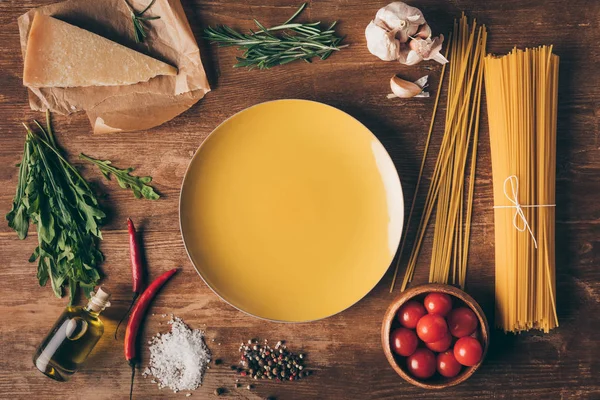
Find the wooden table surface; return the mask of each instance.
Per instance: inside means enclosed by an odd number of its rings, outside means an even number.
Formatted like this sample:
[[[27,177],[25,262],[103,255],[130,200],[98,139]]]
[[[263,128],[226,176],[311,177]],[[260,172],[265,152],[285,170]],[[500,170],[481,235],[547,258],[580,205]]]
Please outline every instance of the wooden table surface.
[[[130,216],[140,225],[151,279],[170,267],[183,268],[154,302],[142,339],[167,329],[162,313],[175,313],[193,328],[204,328],[214,356],[225,362],[208,370],[204,384],[190,398],[211,398],[216,387],[226,387],[226,398],[257,399],[272,395],[282,399],[546,398],[600,399],[600,201],[600,173],[599,82],[600,3],[594,0],[542,0],[528,1],[426,0],[410,3],[421,8],[435,32],[448,33],[453,18],[463,11],[489,26],[489,52],[505,53],[515,46],[553,45],[561,57],[560,72],[557,179],[557,292],[560,327],[548,334],[530,332],[515,336],[494,332],[489,354],[481,370],[461,386],[442,391],[423,391],[402,381],[390,368],[381,349],[379,334],[382,315],[394,296],[389,294],[390,270],[374,290],[354,307],[326,320],[303,324],[270,323],[249,317],[221,301],[198,277],[185,253],[178,225],[178,192],[187,165],[198,146],[220,122],[246,107],[265,101],[284,98],[311,99],[335,106],[359,119],[382,141],[396,163],[408,202],[413,193],[434,99],[387,100],[389,78],[396,73],[411,80],[430,73],[432,87],[436,88],[441,68],[430,61],[411,67],[378,60],[367,52],[363,30],[384,1],[343,1],[324,0],[312,2],[304,17],[329,22],[337,18],[350,46],[324,62],[290,64],[267,71],[233,69],[235,49],[216,49],[202,42],[203,60],[214,90],[184,114],[148,132],[104,135],[93,135],[85,115],[55,116],[57,138],[84,175],[108,195],[103,203],[110,216],[103,230],[104,283],[114,291],[113,306],[105,312],[106,332],[84,368],[67,383],[54,382],[38,372],[30,361],[36,347],[62,310],[67,300],[54,298],[50,288],[38,286],[34,266],[26,261],[36,244],[36,234],[21,242],[3,221],[0,227],[0,399],[126,399],[129,388],[130,371],[122,355],[122,342],[112,338],[116,322],[130,301],[130,272],[125,220]],[[30,110],[22,83],[22,64],[16,18],[44,1],[2,0],[0,4],[0,164],[0,215],[8,213],[17,181],[16,163],[20,160],[25,135],[20,122],[43,116]],[[494,314],[494,250],[491,171],[486,117],[483,112],[467,290],[483,305],[491,322]],[[236,376],[228,367],[237,360],[239,342],[250,337],[287,340],[291,348],[306,351],[315,376],[293,383],[259,382],[254,390],[233,389]],[[223,23],[250,29],[253,17],[268,25],[283,22],[294,10],[298,1],[282,0],[220,1],[182,0],[197,39],[205,26]],[[81,152],[112,160],[118,166],[136,166],[140,174],[152,175],[162,196],[158,202],[137,200],[74,158]],[[157,388],[149,379],[139,378],[134,388],[137,399],[186,398]],[[422,260],[415,281],[424,283],[428,267]],[[441,125],[436,128],[435,147],[439,144]],[[431,243],[424,245],[426,258]],[[147,347],[142,364],[147,364]]]

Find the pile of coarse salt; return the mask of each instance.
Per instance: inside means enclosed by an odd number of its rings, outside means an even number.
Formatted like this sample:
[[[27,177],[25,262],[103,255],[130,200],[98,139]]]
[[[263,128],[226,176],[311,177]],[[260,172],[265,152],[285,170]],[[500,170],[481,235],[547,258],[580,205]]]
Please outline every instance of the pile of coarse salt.
[[[191,330],[179,317],[174,317],[168,322],[171,326],[171,332],[155,335],[150,342],[150,362],[143,374],[145,376],[152,375],[157,381],[159,388],[168,387],[175,392],[186,390],[195,390],[200,386],[211,358],[211,353],[204,341],[204,332],[197,330]]]

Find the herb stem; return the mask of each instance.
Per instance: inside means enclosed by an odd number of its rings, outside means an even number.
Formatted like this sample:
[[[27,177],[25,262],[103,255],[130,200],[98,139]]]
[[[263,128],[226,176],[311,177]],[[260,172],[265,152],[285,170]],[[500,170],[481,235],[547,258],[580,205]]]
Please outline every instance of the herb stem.
[[[136,12],[127,0],[123,0],[131,14],[131,18],[134,32],[134,36],[136,43],[142,42],[147,36],[146,29],[144,23],[146,21],[160,19],[160,16],[155,16],[145,17],[143,16],[154,4],[156,0],[152,0],[141,12]]]
[[[88,183],[74,167],[60,154],[60,152],[47,141],[40,137],[32,133],[34,132],[29,131],[33,136],[51,150],[70,171],[74,173],[77,178],[84,184],[85,188],[91,191],[91,189]]]
[[[224,47],[231,46],[237,46],[240,50],[244,50],[243,56],[238,58],[238,62],[234,67],[242,67],[266,69],[298,60],[309,62],[312,57],[319,57],[324,60],[335,51],[338,51],[348,45],[338,45],[344,38],[335,36],[334,26],[336,22],[331,23],[324,31],[320,26],[320,22],[304,23],[296,23],[292,22],[306,7],[308,3],[303,3],[289,19],[282,24],[268,28],[255,19],[254,21],[259,30],[248,33],[241,33],[225,25],[205,29],[206,38]]]
[[[125,189],[130,188],[136,198],[143,197],[150,200],[156,200],[161,196],[155,192],[152,186],[148,185],[152,180],[151,176],[144,176],[142,177],[130,175],[134,168],[120,169],[111,165],[111,161],[107,160],[99,160],[88,156],[83,153],[80,153],[79,158],[92,163],[97,166],[105,177],[110,180],[110,176],[113,175],[121,187]]]

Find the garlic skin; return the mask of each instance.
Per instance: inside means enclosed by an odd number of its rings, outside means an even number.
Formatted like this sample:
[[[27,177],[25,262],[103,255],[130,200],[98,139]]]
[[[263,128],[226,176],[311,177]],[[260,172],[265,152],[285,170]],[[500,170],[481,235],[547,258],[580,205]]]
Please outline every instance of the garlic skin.
[[[372,54],[385,61],[397,60],[401,63],[408,65],[413,65],[423,60],[434,60],[442,64],[449,62],[440,53],[443,41],[443,35],[432,38],[432,32],[421,11],[402,2],[393,2],[378,10],[374,20],[370,22],[365,30],[365,34],[367,41],[367,47]]]
[[[417,37],[422,39],[426,39],[432,37],[432,33],[431,29],[429,25],[425,23],[426,24],[421,25],[415,35]]]
[[[401,44],[400,50],[398,54],[398,61],[406,65],[414,65],[424,60],[434,60],[442,64],[449,62],[440,52],[444,38],[442,34],[438,39],[438,37],[423,39],[416,37],[406,44]]]
[[[396,76],[393,76],[390,81],[390,86],[393,93],[386,95],[388,99],[397,97],[400,98],[423,97],[429,97],[429,93],[424,91],[427,85],[428,75],[426,75],[414,82],[410,82],[400,78]]]
[[[396,39],[403,43],[407,42],[409,38],[415,34],[418,30],[420,25],[425,24],[425,19],[422,13],[419,9],[408,5],[402,2],[394,2],[378,10],[374,20],[377,25],[388,30],[388,31],[393,32]]]
[[[398,41],[394,39],[394,34],[377,25],[372,20],[367,27],[365,33],[367,37],[378,37],[378,40],[367,41],[367,46],[370,53],[385,61],[392,61],[397,59],[399,52]]]

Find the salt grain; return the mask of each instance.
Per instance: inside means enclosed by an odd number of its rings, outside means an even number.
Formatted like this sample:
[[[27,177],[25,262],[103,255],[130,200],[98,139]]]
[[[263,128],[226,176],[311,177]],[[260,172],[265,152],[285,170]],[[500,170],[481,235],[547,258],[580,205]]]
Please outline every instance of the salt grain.
[[[171,324],[171,331],[167,333],[153,337],[150,347],[150,360],[148,368],[144,372],[145,376],[152,375],[157,379],[159,388],[168,387],[175,392],[182,390],[196,390],[202,383],[203,377],[210,361],[211,355],[209,350],[204,341],[204,333],[199,330],[191,330],[180,318],[174,317],[167,323]]]

